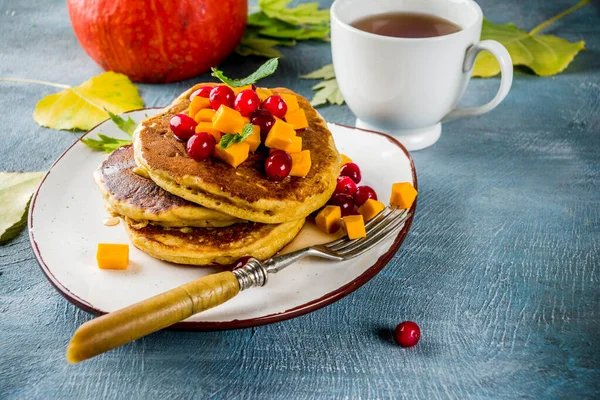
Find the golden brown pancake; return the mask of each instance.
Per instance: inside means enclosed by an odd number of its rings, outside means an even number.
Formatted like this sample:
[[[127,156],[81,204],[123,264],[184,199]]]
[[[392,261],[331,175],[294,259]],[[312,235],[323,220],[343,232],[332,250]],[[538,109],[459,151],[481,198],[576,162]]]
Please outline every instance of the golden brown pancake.
[[[131,223],[139,227],[144,226],[149,223],[169,227],[219,227],[231,225],[241,221],[234,217],[198,205],[171,194],[159,187],[151,180],[135,173],[136,166],[133,155],[132,145],[128,145],[116,150],[108,156],[94,173],[94,178],[102,193],[105,201],[105,207],[110,214],[126,218]]]
[[[305,112],[310,127],[296,132],[303,140],[303,150],[310,150],[312,166],[306,178],[289,177],[280,182],[271,181],[265,176],[264,163],[268,153],[261,151],[253,152],[246,161],[236,168],[212,157],[201,162],[194,161],[187,155],[184,144],[175,138],[169,128],[169,121],[175,113],[187,113],[190,93],[206,84],[199,84],[184,93],[160,114],[145,120],[139,125],[134,136],[134,153],[137,164],[146,171],[154,182],[165,190],[195,203],[242,219],[265,223],[280,223],[302,219],[325,204],[335,189],[341,159],[325,122],[307,100],[297,95],[299,105]],[[273,93],[294,93],[288,89],[276,88]]]
[[[253,223],[237,224],[221,228],[164,228],[151,225],[138,229],[126,224],[127,230],[131,241],[139,249],[156,258],[181,264],[200,265],[210,265],[214,264],[227,265],[231,264],[241,257],[246,256],[251,256],[260,260],[264,260],[270,257],[294,239],[304,224],[304,219],[280,224],[269,224]]]

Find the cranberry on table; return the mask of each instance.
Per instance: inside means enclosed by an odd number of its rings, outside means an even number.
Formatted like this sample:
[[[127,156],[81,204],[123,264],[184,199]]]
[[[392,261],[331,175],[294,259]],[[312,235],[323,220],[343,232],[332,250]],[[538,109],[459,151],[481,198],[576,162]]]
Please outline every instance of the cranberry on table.
[[[199,89],[198,89],[191,94],[189,100],[190,98],[190,102],[194,97],[198,96],[206,98],[209,98],[210,93],[213,88],[212,86],[205,86]]]
[[[287,105],[284,100],[280,96],[276,95],[269,96],[263,103],[261,107],[267,110],[273,115],[278,118],[283,119],[287,112]]]
[[[354,212],[354,204],[352,196],[347,194],[342,193],[338,193],[333,195],[329,200],[328,204],[332,205],[339,206],[341,210],[341,215],[344,216],[352,215]]]
[[[186,141],[195,134],[195,130],[197,123],[194,119],[184,114],[177,114],[171,118],[170,123],[170,128],[174,135],[179,139],[183,141]]]
[[[234,108],[239,111],[241,115],[249,117],[259,108],[260,104],[260,99],[258,95],[252,90],[248,89],[240,92],[235,98],[234,104]]]
[[[222,104],[230,108],[234,107],[235,94],[231,88],[222,84],[211,89],[209,97],[211,107],[216,111]]]
[[[253,113],[251,120],[251,123],[260,127],[261,137],[261,141],[264,141],[267,135],[270,131],[272,127],[275,122],[273,115],[269,111],[260,109]]]
[[[268,178],[275,181],[280,181],[287,177],[291,170],[292,164],[292,160],[290,155],[284,151],[280,150],[274,150],[271,154],[265,161],[265,171]]]
[[[361,179],[361,173],[360,169],[356,163],[350,163],[345,164],[341,167],[340,174],[342,176],[347,176],[351,178],[356,184],[360,183]]]
[[[250,260],[251,256],[242,256],[244,257],[240,257],[236,262],[231,265],[231,269],[232,271],[243,268],[248,262]]]
[[[190,138],[187,143],[186,150],[189,156],[193,159],[197,161],[201,161],[205,160],[210,157],[213,153],[215,148],[216,142],[214,136],[206,132],[199,132]]]
[[[349,177],[345,176],[341,176],[337,178],[337,182],[336,187],[334,192],[335,194],[342,193],[352,196],[354,195],[357,189],[356,183]]]
[[[377,196],[375,191],[369,186],[363,185],[365,186],[358,186],[354,195],[354,201],[356,205],[360,207],[362,205],[369,199],[377,200]]]
[[[403,347],[407,347],[406,348],[415,346],[418,342],[420,337],[420,329],[418,325],[414,322],[410,321],[404,321],[398,325],[395,329],[394,336],[396,343]]]

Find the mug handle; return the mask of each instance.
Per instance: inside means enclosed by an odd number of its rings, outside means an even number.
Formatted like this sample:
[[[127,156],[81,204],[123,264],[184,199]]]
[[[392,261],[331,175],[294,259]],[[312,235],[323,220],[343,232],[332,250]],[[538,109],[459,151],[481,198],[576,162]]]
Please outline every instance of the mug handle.
[[[464,117],[481,115],[490,111],[500,104],[506,96],[511,88],[513,76],[513,67],[510,55],[504,46],[495,40],[484,40],[472,46],[467,50],[463,67],[463,72],[470,72],[474,65],[475,59],[478,53],[483,50],[487,50],[493,54],[497,60],[500,66],[501,76],[500,86],[495,96],[491,101],[484,105],[479,107],[456,109],[448,113],[441,121],[446,121]]]

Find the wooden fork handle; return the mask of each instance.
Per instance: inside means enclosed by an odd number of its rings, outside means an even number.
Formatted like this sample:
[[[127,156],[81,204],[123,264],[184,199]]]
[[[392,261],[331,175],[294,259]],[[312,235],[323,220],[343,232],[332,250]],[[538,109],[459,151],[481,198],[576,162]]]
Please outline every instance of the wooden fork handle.
[[[75,332],[67,348],[66,357],[70,363],[77,363],[172,325],[202,311],[209,309],[225,302],[237,295],[240,290],[238,279],[232,272],[226,271],[201,278],[122,309],[109,313],[85,323]]]

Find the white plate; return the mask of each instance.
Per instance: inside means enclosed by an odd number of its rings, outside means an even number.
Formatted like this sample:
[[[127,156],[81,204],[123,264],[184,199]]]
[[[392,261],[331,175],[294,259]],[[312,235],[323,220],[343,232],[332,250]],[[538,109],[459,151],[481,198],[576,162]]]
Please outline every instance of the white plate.
[[[99,242],[130,243],[123,226],[105,227],[102,222],[108,216],[103,207],[102,197],[92,178],[93,172],[106,155],[90,149],[78,140],[52,166],[32,199],[29,218],[30,239],[34,252],[43,272],[58,291],[70,301],[85,310],[99,314],[116,310],[211,273],[217,269],[177,265],[157,260],[130,246],[130,265],[126,271],[111,271],[97,269],[95,257],[96,247]],[[228,303],[191,317],[175,327],[194,329],[222,329],[254,326],[295,317],[325,306],[354,291],[380,271],[395,253],[405,237],[412,221],[412,216],[397,236],[383,243],[361,257],[345,262],[330,262],[313,258],[305,259],[270,278],[266,286],[245,291]],[[362,168],[362,183],[372,186],[384,203],[389,199],[392,182],[409,181],[417,186],[415,169],[408,152],[394,139],[386,135],[334,124],[328,124],[340,152],[348,155]],[[115,137],[127,138],[112,121],[107,120],[85,134],[93,137],[99,132]],[[157,113],[161,109],[146,109],[126,113],[136,121]],[[414,216],[416,202],[411,212]]]

